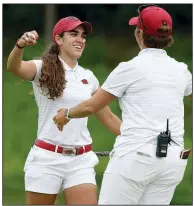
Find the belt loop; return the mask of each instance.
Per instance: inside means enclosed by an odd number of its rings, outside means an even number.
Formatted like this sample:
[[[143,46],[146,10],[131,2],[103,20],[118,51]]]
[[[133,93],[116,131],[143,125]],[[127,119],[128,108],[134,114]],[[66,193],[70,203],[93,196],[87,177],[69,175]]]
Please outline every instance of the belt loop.
[[[55,150],[56,154],[58,151],[58,145],[56,145]]]

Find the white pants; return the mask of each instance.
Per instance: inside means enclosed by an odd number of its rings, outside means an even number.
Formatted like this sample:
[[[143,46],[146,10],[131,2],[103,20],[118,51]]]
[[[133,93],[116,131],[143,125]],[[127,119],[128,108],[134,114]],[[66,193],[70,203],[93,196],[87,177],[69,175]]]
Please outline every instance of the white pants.
[[[180,159],[180,153],[182,149],[177,146],[168,146],[168,153],[166,158],[156,158],[156,145],[150,144],[146,144],[141,148],[135,151],[128,153],[121,157],[118,157],[116,150],[111,158],[108,165],[103,178],[99,199],[99,205],[108,204],[110,205],[115,204],[119,205],[128,204],[153,205],[157,204],[162,205],[170,204],[172,198],[176,187],[181,181],[184,175],[185,168],[188,160]]]
[[[25,190],[35,192],[47,194],[58,194],[60,191],[70,187],[85,183],[96,184],[95,176],[96,174],[94,170],[95,165],[99,162],[98,158],[93,151],[88,152],[81,155],[73,156],[69,156],[45,150],[40,148],[34,145],[28,156],[24,167],[25,175]]]

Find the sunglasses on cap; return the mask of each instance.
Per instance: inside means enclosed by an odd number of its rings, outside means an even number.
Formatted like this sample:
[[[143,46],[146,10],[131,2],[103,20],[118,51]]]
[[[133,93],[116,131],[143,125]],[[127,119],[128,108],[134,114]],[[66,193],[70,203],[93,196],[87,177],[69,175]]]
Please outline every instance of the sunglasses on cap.
[[[145,8],[153,6],[158,7],[160,7],[154,4],[150,4],[148,5],[141,5],[140,8],[139,6],[137,10],[140,21],[142,26],[143,26],[144,30],[146,30],[146,28],[143,22],[143,20],[141,16],[141,13]]]

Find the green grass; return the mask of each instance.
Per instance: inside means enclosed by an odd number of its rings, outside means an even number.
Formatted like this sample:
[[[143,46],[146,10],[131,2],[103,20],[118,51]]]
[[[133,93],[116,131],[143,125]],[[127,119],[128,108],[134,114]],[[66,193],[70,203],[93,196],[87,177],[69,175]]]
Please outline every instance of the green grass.
[[[24,177],[23,168],[26,157],[36,137],[37,123],[37,106],[32,96],[28,94],[32,88],[31,83],[27,82],[16,84],[20,79],[7,72],[4,64],[3,79],[3,204],[20,204],[18,205],[25,204]],[[104,43],[100,43],[99,37],[95,43],[95,39],[90,41],[90,47],[85,52],[85,57],[83,57],[82,64],[86,67],[91,68],[102,84],[110,72],[117,65],[120,60],[126,61],[135,56],[138,51],[137,47],[133,44],[130,45],[126,43],[129,40],[111,39],[106,43],[111,45],[109,47]],[[115,140],[115,135],[111,134],[102,124],[93,117],[89,117],[89,129],[93,138],[93,147],[95,151],[111,150]],[[177,188],[171,204],[192,204],[192,157],[190,157],[188,163],[183,181],[180,184]],[[192,43],[191,38],[176,37],[175,40],[178,45],[169,49],[168,52],[181,61],[185,61],[190,66],[192,66]],[[192,102],[186,99],[185,100],[185,144],[187,148],[192,148]],[[100,162],[96,167],[98,190],[100,189],[103,173],[109,160],[108,157],[100,157]],[[30,59],[35,56],[39,56],[42,49],[41,45],[36,49],[29,48],[26,53],[25,58]],[[113,112],[119,116],[120,116],[120,110],[117,100],[110,105]],[[56,204],[62,204],[64,203],[62,194],[61,193],[57,199]],[[99,62],[95,53],[91,54],[94,48],[98,50],[96,54],[101,55]],[[103,54],[99,52],[102,47],[106,49]],[[87,62],[88,55],[90,55],[90,61]],[[8,57],[4,55],[4,63]],[[184,43],[178,40],[183,39]],[[98,44],[97,48],[94,44]],[[116,57],[120,54],[118,58]]]

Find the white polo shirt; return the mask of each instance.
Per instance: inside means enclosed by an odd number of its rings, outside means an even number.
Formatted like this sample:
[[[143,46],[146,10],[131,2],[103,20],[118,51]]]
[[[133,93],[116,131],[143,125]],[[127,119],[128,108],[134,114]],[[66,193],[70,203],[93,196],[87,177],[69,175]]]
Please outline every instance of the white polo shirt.
[[[92,143],[92,139],[88,130],[87,125],[88,118],[73,119],[64,127],[62,132],[58,130],[52,119],[54,115],[56,115],[58,110],[61,108],[70,108],[90,98],[93,93],[98,89],[99,83],[97,79],[94,75],[92,71],[85,69],[77,64],[72,70],[59,56],[59,58],[62,62],[65,69],[66,81],[67,79],[66,87],[64,90],[63,96],[56,99],[54,101],[43,95],[43,93],[39,86],[39,80],[41,72],[42,64],[42,60],[32,60],[36,65],[37,71],[36,78],[32,81],[34,92],[35,98],[38,108],[38,127],[37,138],[48,142],[54,144],[65,146],[80,146],[90,144]],[[84,84],[81,80],[86,79],[89,84]]]
[[[121,110],[122,110],[122,116],[121,135],[117,137],[114,148],[120,150],[121,155],[138,148],[142,146],[146,143],[156,139],[159,133],[166,130],[167,119],[169,119],[169,127],[173,141],[182,147],[184,146],[184,142],[183,138],[184,134],[184,107],[183,100],[184,96],[190,95],[192,92],[192,76],[188,69],[186,64],[179,62],[168,56],[165,50],[148,48],[149,49],[144,49],[134,58],[130,61],[120,63],[107,78],[101,88],[106,91],[118,97]]]

